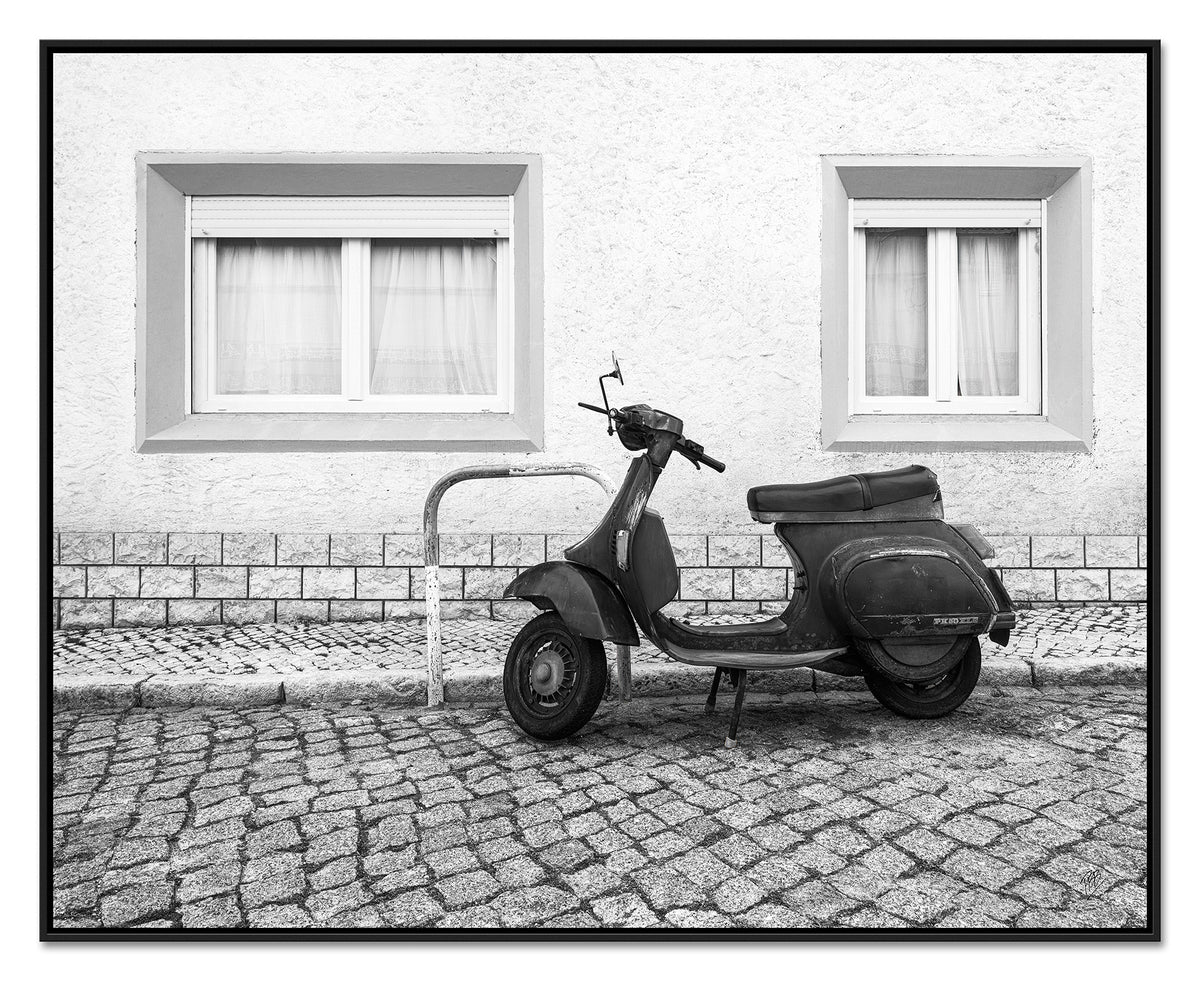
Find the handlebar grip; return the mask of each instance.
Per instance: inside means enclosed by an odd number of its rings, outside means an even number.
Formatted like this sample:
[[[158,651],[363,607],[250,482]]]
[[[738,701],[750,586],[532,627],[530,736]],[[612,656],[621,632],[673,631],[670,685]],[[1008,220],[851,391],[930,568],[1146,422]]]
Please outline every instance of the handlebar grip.
[[[605,409],[594,405],[582,402],[578,402],[578,406],[603,414],[608,415]]]
[[[726,465],[705,453],[702,446],[689,439],[684,438],[679,440],[676,447],[685,457],[698,465],[702,463],[720,473],[725,471]]]

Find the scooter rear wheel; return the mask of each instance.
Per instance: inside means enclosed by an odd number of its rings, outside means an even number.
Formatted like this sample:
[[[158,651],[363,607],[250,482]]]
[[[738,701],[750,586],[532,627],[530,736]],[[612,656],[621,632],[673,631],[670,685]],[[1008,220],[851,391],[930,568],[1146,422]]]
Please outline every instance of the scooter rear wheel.
[[[921,719],[940,718],[951,713],[967,700],[977,684],[981,665],[981,653],[978,638],[971,638],[965,654],[955,666],[939,677],[926,682],[900,682],[887,677],[867,663],[864,667],[864,676],[869,689],[879,702],[895,713],[908,718]]]
[[[607,665],[603,645],[600,641],[579,637],[572,633],[556,612],[546,612],[535,618],[520,631],[510,647],[503,674],[503,687],[506,704],[516,724],[529,735],[544,741],[562,740],[577,732],[592,718],[603,696],[607,681]]]

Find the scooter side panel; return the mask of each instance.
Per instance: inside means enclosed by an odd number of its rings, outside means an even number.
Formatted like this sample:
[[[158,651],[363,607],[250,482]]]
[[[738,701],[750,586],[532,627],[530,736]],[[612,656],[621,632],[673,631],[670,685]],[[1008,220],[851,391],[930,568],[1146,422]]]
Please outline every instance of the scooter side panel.
[[[656,612],[672,600],[678,589],[678,571],[673,552],[662,518],[655,510],[647,508],[638,523],[632,544],[630,560],[647,610],[651,613]]]
[[[999,608],[982,582],[963,559],[933,539],[914,537],[901,539],[877,539],[856,543],[834,553],[822,578],[823,591],[828,586],[829,600],[844,617],[848,631],[857,636],[881,639],[907,637],[941,637],[987,631]]]
[[[914,521],[795,523],[778,524],[775,532],[794,556],[794,564],[798,563],[797,588],[790,607],[782,616],[807,634],[825,634],[835,636],[876,636],[877,623],[869,633],[863,629],[861,621],[850,615],[841,593],[841,579],[848,570],[845,561],[838,570],[831,568],[830,558],[844,548],[843,557],[857,554],[866,543],[884,541],[886,548],[896,548],[901,542],[923,539],[927,550],[932,546],[940,552],[950,555],[972,585],[973,603],[981,601],[988,606],[987,619],[981,615],[969,624],[928,623],[933,634],[982,633],[993,613],[1012,609],[1007,600],[994,589],[992,572],[949,526],[938,519]],[[946,601],[907,596],[906,601],[920,604],[909,606],[906,615],[954,616],[975,617],[974,605],[960,612],[941,608]],[[822,595],[812,596],[810,590],[818,586]],[[936,602],[938,607],[930,608],[928,602]],[[952,591],[959,592],[960,582]]]

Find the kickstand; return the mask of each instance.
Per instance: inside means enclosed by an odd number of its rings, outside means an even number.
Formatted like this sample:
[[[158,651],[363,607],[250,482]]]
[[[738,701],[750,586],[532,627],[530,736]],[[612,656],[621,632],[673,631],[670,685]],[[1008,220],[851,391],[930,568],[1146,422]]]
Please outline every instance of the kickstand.
[[[743,669],[732,669],[732,673],[735,677],[737,688],[733,714],[725,744],[725,748],[734,748],[737,744],[737,733],[745,694],[747,679],[747,671]]]
[[[705,714],[713,714],[715,708],[716,700],[723,672],[723,668],[717,667],[715,672],[709,695],[705,704]]]

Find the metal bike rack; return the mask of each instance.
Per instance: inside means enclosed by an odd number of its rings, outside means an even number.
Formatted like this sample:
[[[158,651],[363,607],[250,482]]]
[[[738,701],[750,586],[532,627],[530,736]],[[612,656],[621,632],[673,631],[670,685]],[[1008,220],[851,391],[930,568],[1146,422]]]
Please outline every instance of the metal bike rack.
[[[424,508],[423,525],[425,560],[427,629],[427,706],[440,707],[444,702],[444,689],[440,611],[438,510],[442,497],[450,487],[467,480],[496,478],[549,476],[581,476],[591,479],[602,487],[610,499],[615,496],[616,488],[606,474],[591,465],[576,463],[561,464],[533,464],[525,466],[485,465],[457,469],[442,476],[429,491]],[[620,701],[629,701],[631,697],[631,677],[630,648],[625,645],[616,645]]]

